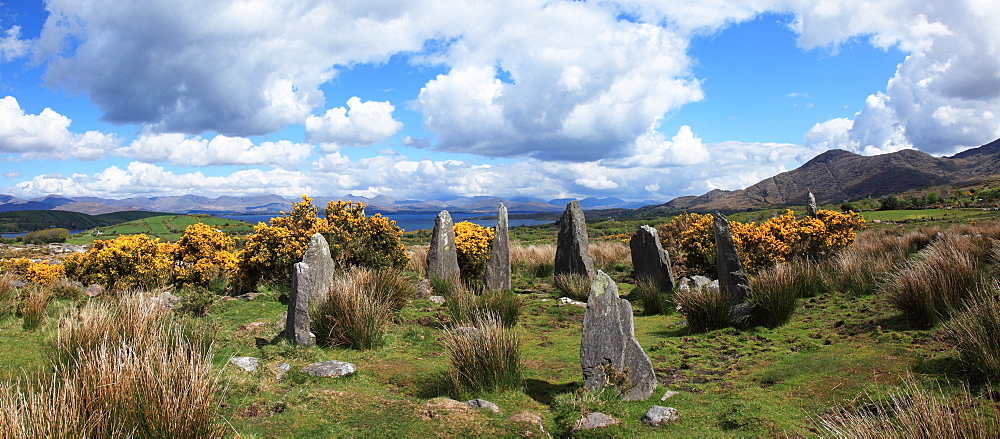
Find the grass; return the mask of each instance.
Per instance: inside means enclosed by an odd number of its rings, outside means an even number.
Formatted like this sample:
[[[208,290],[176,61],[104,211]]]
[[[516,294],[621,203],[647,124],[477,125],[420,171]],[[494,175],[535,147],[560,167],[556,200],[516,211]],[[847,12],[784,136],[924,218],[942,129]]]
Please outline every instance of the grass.
[[[995,381],[1000,375],[1000,339],[996,338],[1000,331],[1000,301],[998,297],[1000,293],[1000,286],[994,281],[978,291],[967,304],[967,309],[955,318],[945,323],[944,328],[955,341],[955,346],[960,354],[962,360],[968,368],[978,373],[979,377],[987,381]]]
[[[372,349],[382,346],[385,342],[385,334],[394,316],[414,294],[414,281],[396,270],[375,270],[356,268],[335,279],[333,286],[327,294],[318,298],[310,306],[309,314],[318,343],[324,346],[340,345],[358,349]]]
[[[187,226],[199,223],[204,223],[231,235],[244,235],[252,232],[254,226],[241,221],[200,214],[192,215],[162,215],[143,218],[108,226],[97,227],[87,232],[72,235],[68,242],[75,244],[88,244],[96,240],[113,239],[120,235],[144,234],[166,241],[174,241],[178,240]]]
[[[587,275],[575,274],[560,274],[555,276],[555,286],[564,296],[577,300],[586,301],[589,296],[591,288],[591,280]]]
[[[731,311],[732,304],[718,289],[708,288],[693,288],[679,290],[672,296],[679,312],[687,319],[687,327],[692,332],[704,332],[723,328],[732,324]]]
[[[638,281],[635,287],[631,293],[631,297],[638,297],[643,309],[643,313],[646,315],[668,314],[672,312],[674,307],[671,296],[672,292],[668,291],[660,291],[659,287],[652,281]]]
[[[516,390],[521,388],[523,380],[520,340],[515,330],[507,327],[497,318],[487,317],[478,319],[474,327],[458,327],[445,330],[444,342],[450,365],[448,375],[453,391],[460,399],[467,395],[504,390]]]

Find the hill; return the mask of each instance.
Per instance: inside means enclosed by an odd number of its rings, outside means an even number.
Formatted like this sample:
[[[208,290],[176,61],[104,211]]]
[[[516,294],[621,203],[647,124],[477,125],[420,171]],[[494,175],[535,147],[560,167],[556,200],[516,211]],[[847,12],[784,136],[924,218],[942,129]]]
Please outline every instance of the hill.
[[[13,233],[26,232],[51,228],[64,228],[72,230],[79,230],[112,225],[149,217],[164,215],[164,213],[140,211],[127,211],[96,215],[90,215],[77,212],[58,210],[23,210],[17,211],[0,212],[0,232],[7,233]]]
[[[820,204],[837,203],[887,195],[933,186],[962,184],[994,179],[1000,175],[1000,139],[977,148],[968,150],[950,157],[935,157],[917,150],[906,150],[874,156],[864,156],[842,150],[826,151],[794,170],[782,173],[761,181],[745,189],[733,191],[714,190],[701,196],[681,197],[663,204],[641,208],[640,212],[674,212],[683,210],[695,212],[732,212],[806,204],[806,193],[811,190]]]

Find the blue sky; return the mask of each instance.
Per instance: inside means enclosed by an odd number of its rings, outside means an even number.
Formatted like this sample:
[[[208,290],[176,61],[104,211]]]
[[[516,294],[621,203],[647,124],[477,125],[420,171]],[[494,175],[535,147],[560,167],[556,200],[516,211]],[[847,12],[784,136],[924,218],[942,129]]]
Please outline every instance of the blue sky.
[[[426,199],[484,195],[548,199],[591,196],[660,201],[717,189],[738,189],[797,166],[833,147],[869,155],[913,148],[944,156],[1000,138],[1000,4],[979,0],[950,2],[846,0],[826,1],[787,0],[678,2],[629,0],[585,2],[526,0],[492,2],[483,0],[398,2],[257,0],[204,2],[195,0],[52,0],[0,2],[0,192],[28,198],[54,193],[70,196],[252,195],[259,194],[344,196],[348,194]]]

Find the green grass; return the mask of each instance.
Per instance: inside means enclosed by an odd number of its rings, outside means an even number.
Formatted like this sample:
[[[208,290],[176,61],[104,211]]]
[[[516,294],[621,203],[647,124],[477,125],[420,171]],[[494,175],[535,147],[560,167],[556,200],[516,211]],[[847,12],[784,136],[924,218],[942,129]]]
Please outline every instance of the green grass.
[[[252,232],[253,226],[242,221],[215,217],[203,214],[187,215],[161,215],[138,219],[110,226],[98,227],[88,232],[83,232],[72,236],[68,242],[78,244],[86,244],[98,240],[112,239],[120,235],[126,235],[143,234],[159,238],[164,241],[174,241],[178,240],[187,226],[199,223],[203,223],[219,229],[228,234],[237,235],[244,235]]]

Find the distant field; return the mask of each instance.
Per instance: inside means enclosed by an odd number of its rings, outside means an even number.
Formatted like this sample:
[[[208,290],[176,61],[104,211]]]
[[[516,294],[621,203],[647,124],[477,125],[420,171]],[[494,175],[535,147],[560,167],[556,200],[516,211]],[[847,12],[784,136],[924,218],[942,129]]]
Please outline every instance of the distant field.
[[[162,215],[145,218],[105,227],[98,227],[88,232],[82,232],[70,238],[69,242],[77,244],[85,244],[98,240],[112,239],[120,235],[129,235],[142,234],[159,238],[164,241],[175,241],[179,239],[185,228],[193,224],[202,223],[209,225],[231,235],[244,235],[252,232],[253,226],[241,221],[210,216],[202,214],[194,215]]]
[[[64,228],[72,230],[88,229],[96,227],[106,226],[164,214],[159,212],[135,211],[127,211],[96,215],[90,215],[77,212],[49,210],[26,210],[0,213],[0,232],[7,233],[27,232],[52,228]]]
[[[864,212],[860,213],[872,226],[877,221],[881,222],[900,223],[911,225],[940,226],[975,221],[1000,220],[1000,212],[991,210],[975,209],[925,209],[921,210],[900,210]]]

